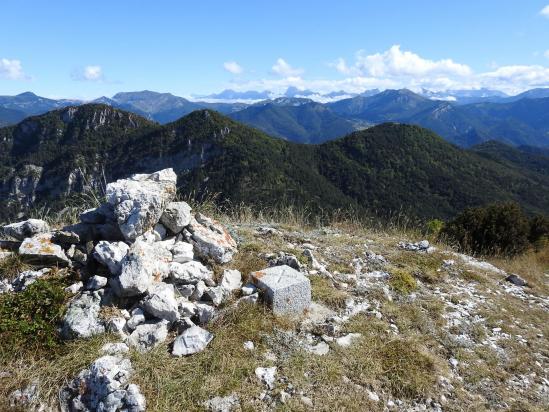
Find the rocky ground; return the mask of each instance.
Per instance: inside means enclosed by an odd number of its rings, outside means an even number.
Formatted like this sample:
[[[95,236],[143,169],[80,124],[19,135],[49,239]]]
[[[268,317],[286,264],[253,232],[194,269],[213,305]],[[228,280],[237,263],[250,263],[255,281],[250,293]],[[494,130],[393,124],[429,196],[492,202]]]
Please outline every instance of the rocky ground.
[[[511,260],[482,261],[456,253],[445,245],[429,243],[414,232],[369,229],[356,224],[340,223],[322,227],[285,219],[215,216],[219,222],[175,199],[175,177],[167,170],[151,175],[140,175],[108,185],[106,204],[82,214],[79,223],[59,229],[43,221],[32,220],[4,227],[0,265],[0,340],[0,389],[2,410],[61,410],[79,411],[286,410],[417,411],[508,410],[543,411],[549,403],[549,263],[547,249]],[[42,315],[36,296],[46,296],[44,307],[58,300],[61,309],[49,318]],[[34,308],[31,315],[15,308],[13,302]],[[50,334],[38,320],[56,325]],[[60,295],[49,288],[60,287]]]

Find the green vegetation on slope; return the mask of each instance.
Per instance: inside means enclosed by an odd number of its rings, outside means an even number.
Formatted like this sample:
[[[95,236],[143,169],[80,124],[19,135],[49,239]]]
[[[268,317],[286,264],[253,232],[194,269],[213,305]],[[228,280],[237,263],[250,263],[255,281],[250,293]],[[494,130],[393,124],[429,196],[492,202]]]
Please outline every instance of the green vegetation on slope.
[[[44,167],[34,192],[38,203],[48,201],[48,207],[56,207],[55,202],[66,199],[66,192],[73,193],[98,184],[104,178],[108,181],[135,173],[171,167],[178,173],[181,192],[200,196],[218,194],[218,200],[261,206],[293,204],[309,209],[311,213],[329,213],[339,209],[353,209],[359,215],[370,213],[385,216],[400,210],[424,218],[453,216],[466,207],[501,201],[517,201],[529,212],[539,212],[549,209],[549,183],[534,171],[524,169],[518,164],[513,168],[449,144],[433,133],[420,127],[397,124],[385,124],[352,134],[344,138],[319,145],[301,145],[273,138],[212,111],[204,110],[194,112],[179,120],[164,126],[157,125],[137,116],[102,105],[83,105],[28,119],[15,127],[0,129],[0,157],[3,167],[0,171],[0,193],[3,199],[9,199],[14,178],[28,163]],[[12,201],[4,200],[4,212],[10,208],[15,211],[19,206],[12,196]]]

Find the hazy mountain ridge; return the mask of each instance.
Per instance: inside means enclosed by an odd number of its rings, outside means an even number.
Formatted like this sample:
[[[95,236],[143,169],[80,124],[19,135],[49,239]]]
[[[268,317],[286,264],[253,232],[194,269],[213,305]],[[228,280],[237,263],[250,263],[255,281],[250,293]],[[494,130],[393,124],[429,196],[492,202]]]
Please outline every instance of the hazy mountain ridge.
[[[549,96],[549,89],[534,89],[516,96],[506,97],[497,91],[485,90],[452,92],[466,99],[479,99],[483,102],[463,104],[463,102],[441,99],[441,94],[423,91],[421,95],[406,89],[378,91],[368,91],[363,94],[329,103],[321,103],[313,100],[312,92],[289,88],[286,92],[287,96],[251,103],[195,102],[171,94],[147,91],[118,93],[111,98],[101,97],[93,101],[132,112],[163,124],[176,120],[192,111],[207,108],[223,113],[274,136],[297,142],[316,143],[343,136],[351,131],[388,121],[415,124],[431,129],[450,142],[465,147],[473,146],[489,140],[496,140],[517,146],[549,147]],[[46,99],[29,93],[13,96],[0,96],[0,121],[2,125],[16,124],[23,117],[75,104],[75,101]],[[297,97],[302,92],[310,97]],[[235,96],[239,92],[229,91]]]

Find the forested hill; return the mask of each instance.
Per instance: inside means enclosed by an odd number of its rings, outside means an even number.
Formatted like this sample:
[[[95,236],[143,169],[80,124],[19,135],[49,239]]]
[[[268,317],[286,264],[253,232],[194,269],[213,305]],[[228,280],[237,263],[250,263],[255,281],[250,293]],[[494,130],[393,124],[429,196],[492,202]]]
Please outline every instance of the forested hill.
[[[16,126],[0,129],[0,200],[3,217],[48,201],[48,207],[61,207],[64,200],[90,187],[99,189],[103,182],[135,173],[173,167],[178,173],[180,190],[185,193],[218,193],[218,199],[272,207],[284,203],[292,203],[315,211],[353,208],[359,213],[386,214],[401,210],[424,218],[452,216],[465,207],[496,201],[516,200],[531,212],[549,211],[549,183],[537,172],[517,165],[508,168],[508,161],[457,148],[426,129],[400,124],[383,124],[321,145],[301,145],[274,138],[210,110],[198,110],[168,125],[154,124],[139,116],[103,105],[84,105],[59,110],[27,119]]]

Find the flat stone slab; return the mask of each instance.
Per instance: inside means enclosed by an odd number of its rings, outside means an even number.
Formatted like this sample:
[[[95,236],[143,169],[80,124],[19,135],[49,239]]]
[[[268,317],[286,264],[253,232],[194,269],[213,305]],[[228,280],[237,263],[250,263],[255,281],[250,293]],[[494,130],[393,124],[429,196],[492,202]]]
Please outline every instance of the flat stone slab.
[[[51,233],[41,233],[43,234],[38,234],[31,238],[27,238],[24,240],[19,248],[19,253],[24,261],[35,264],[69,266],[70,261],[60,246],[55,244],[51,240]]]
[[[251,273],[250,278],[253,284],[259,288],[263,293],[266,301],[271,306],[274,313],[278,315],[301,315],[311,305],[311,287],[309,279],[296,270],[286,265],[282,265],[269,268],[259,271]]]

